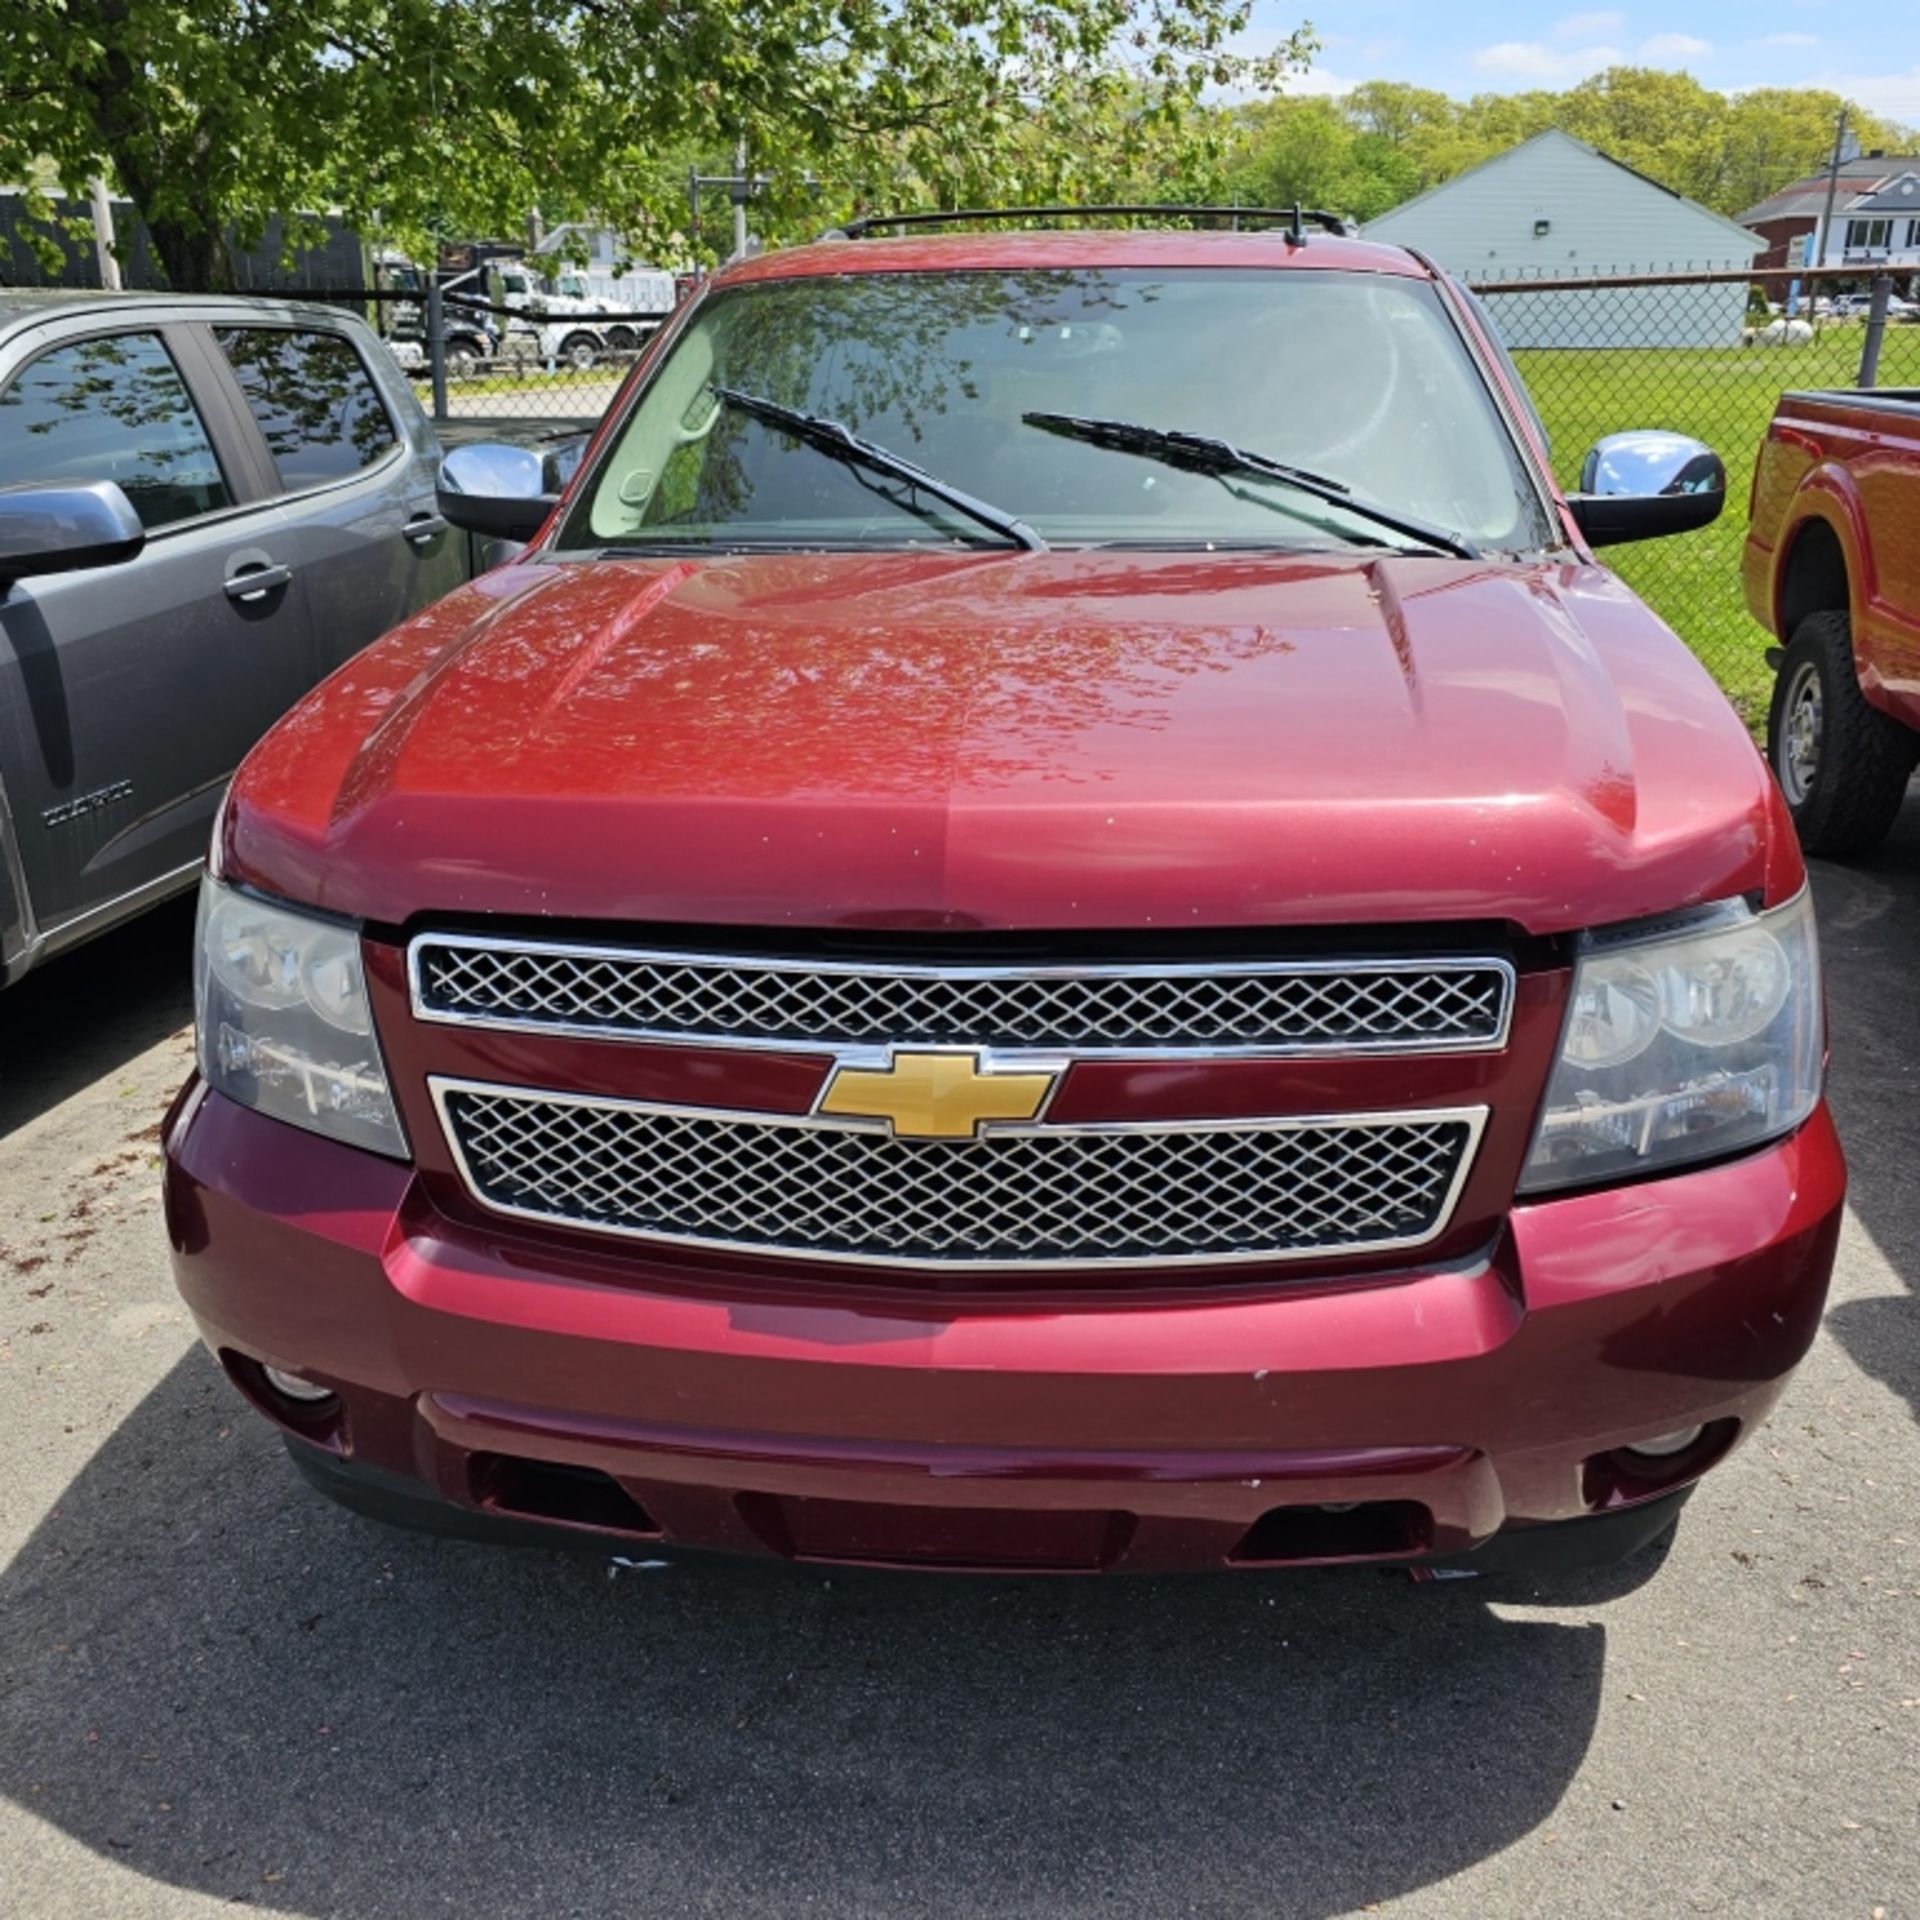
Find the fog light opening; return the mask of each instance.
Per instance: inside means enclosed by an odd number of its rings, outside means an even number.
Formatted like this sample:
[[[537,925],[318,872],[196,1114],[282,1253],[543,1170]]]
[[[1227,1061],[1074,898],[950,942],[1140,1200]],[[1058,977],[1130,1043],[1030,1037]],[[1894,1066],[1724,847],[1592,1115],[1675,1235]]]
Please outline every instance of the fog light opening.
[[[1700,1477],[1729,1453],[1739,1432],[1739,1421],[1724,1418],[1702,1426],[1651,1436],[1589,1458],[1583,1469],[1583,1493],[1587,1506],[1596,1511],[1633,1504],[1656,1496]]]
[[[1622,1451],[1631,1455],[1659,1460],[1667,1459],[1686,1452],[1698,1442],[1705,1430],[1701,1424],[1670,1433],[1638,1440]]]
[[[231,1380],[254,1407],[281,1428],[300,1439],[339,1454],[346,1450],[346,1411],[337,1391],[284,1368],[271,1366],[252,1357],[224,1348],[218,1355]]]
[[[262,1374],[267,1383],[287,1399],[309,1406],[317,1406],[336,1398],[332,1389],[271,1365],[262,1365]]]

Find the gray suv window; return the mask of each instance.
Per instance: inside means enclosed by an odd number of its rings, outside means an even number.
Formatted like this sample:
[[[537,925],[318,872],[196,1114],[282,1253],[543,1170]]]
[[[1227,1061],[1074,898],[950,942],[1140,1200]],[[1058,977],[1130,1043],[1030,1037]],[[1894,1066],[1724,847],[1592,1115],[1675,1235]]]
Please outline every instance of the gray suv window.
[[[50,349],[29,363],[0,394],[0,477],[9,484],[109,481],[119,484],[149,531],[228,506],[233,498],[191,397],[160,336],[148,332],[88,338]]]
[[[351,475],[381,460],[397,443],[397,434],[371,375],[350,341],[334,333],[278,328],[218,328],[216,334],[271,451],[282,487],[291,492]]]

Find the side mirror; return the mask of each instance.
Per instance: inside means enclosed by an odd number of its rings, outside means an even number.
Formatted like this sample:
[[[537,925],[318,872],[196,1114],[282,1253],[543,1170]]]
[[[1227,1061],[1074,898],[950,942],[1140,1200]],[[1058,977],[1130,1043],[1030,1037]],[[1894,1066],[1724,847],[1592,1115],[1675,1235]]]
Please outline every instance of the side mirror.
[[[145,530],[125,493],[115,483],[103,481],[68,485],[29,485],[0,488],[0,592],[20,578],[116,565],[138,556],[145,544]]]
[[[546,464],[540,454],[528,448],[503,444],[484,443],[453,448],[442,461],[437,488],[437,505],[442,516],[457,528],[486,537],[521,542],[530,541],[550,514],[558,495],[546,487]]]
[[[583,462],[592,435],[585,432],[563,436],[549,443],[542,449],[545,490],[558,494],[569,485]]]
[[[1720,515],[1726,496],[1726,474],[1720,458],[1701,442],[1676,432],[1646,431],[1609,435],[1593,445],[1583,461],[1579,492],[1568,496],[1569,509],[1589,544],[1595,548],[1689,531],[1708,525]]]

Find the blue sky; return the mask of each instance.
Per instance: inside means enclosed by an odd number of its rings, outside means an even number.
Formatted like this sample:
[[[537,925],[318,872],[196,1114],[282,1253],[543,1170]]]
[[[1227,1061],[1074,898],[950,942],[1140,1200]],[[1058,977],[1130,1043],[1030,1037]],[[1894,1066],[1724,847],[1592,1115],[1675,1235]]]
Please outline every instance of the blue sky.
[[[1310,18],[1322,44],[1313,72],[1289,91],[1339,92],[1361,79],[1407,80],[1454,94],[1568,86],[1610,65],[1627,63],[1687,69],[1709,86],[1729,90],[1772,85],[1825,85],[1886,116],[1920,125],[1920,6],[1913,0],[1707,0],[1610,7],[1531,5],[1512,0],[1439,6],[1387,0],[1323,0],[1290,7],[1281,0],[1256,0],[1251,44],[1262,45]]]

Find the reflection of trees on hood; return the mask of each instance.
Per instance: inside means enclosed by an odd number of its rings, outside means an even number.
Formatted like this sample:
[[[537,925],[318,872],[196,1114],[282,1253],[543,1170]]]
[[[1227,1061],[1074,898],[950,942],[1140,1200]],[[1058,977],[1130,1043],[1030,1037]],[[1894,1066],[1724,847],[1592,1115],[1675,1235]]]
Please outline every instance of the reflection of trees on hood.
[[[1298,642],[1262,616],[1278,590],[1349,571],[1317,561],[1256,557],[1048,557],[1011,566],[1003,555],[893,554],[858,557],[786,554],[697,564],[613,560],[553,571],[475,627],[467,595],[443,601],[341,672],[275,731],[278,751],[261,757],[251,784],[269,804],[305,779],[314,748],[365,738],[333,801],[342,814],[407,781],[446,795],[472,789],[551,794],[557,780],[578,790],[727,791],[740,799],[810,792],[909,797],[959,784],[1003,787],[1038,778],[1107,781],[1072,743],[1105,729],[1163,734],[1192,683],[1214,677],[1262,681],[1262,665],[1294,656]]]

